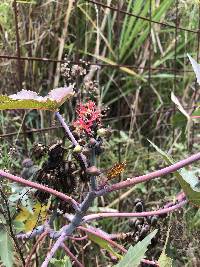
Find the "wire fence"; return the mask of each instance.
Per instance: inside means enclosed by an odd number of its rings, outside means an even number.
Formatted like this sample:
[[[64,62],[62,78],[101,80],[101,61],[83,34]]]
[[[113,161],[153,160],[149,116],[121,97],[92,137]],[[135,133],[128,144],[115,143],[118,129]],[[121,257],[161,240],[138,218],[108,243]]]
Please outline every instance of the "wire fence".
[[[182,50],[186,52],[188,40],[193,42],[193,51],[187,51],[196,54],[197,62],[199,58],[200,38],[200,4],[198,8],[198,14],[195,13],[196,22],[194,29],[180,24],[185,19],[180,11],[180,4],[182,1],[175,0],[168,10],[169,17],[171,22],[164,21],[168,19],[166,14],[157,19],[154,11],[156,5],[159,6],[163,2],[150,0],[149,1],[148,11],[145,17],[143,14],[146,7],[145,2],[141,0],[143,3],[142,9],[138,10],[136,5],[139,1],[119,1],[94,1],[90,0],[84,1],[74,1],[73,6],[74,11],[72,17],[73,21],[69,21],[67,30],[69,34],[64,36],[64,42],[68,36],[74,39],[74,43],[73,56],[69,59],[65,60],[64,49],[60,60],[56,54],[45,50],[46,56],[38,56],[31,51],[24,55],[25,40],[22,40],[22,32],[26,27],[26,22],[30,27],[30,21],[26,21],[22,25],[23,13],[27,11],[24,3],[14,0],[12,5],[14,17],[15,37],[16,47],[15,54],[4,52],[0,54],[0,58],[3,63],[10,61],[16,61],[17,79],[18,88],[23,88],[23,83],[26,78],[24,74],[25,62],[33,64],[39,62],[44,67],[46,63],[45,72],[51,64],[52,73],[56,75],[57,64],[68,62],[71,64],[82,65],[82,60],[85,55],[89,67],[94,66],[98,66],[102,69],[98,74],[98,78],[101,84],[101,75],[106,76],[106,70],[115,70],[118,74],[118,84],[110,88],[110,98],[112,97],[112,90],[119,89],[121,96],[115,103],[114,107],[117,111],[111,112],[110,116],[104,121],[118,121],[115,125],[118,131],[124,129],[124,123],[129,127],[134,119],[136,125],[141,122],[140,128],[144,137],[148,137],[149,132],[157,130],[157,135],[161,136],[163,131],[169,127],[173,143],[176,138],[176,128],[171,121],[177,111],[176,106],[172,103],[162,103],[158,109],[152,109],[151,101],[155,101],[155,95],[157,95],[157,99],[162,99],[162,93],[170,95],[163,88],[170,79],[172,90],[180,95],[179,85],[182,80],[186,79],[191,72],[191,68],[184,64],[186,56],[180,51],[183,47],[186,47]],[[138,40],[147,29],[147,36],[142,43],[144,51],[136,48],[136,54],[139,50],[139,57],[144,56],[146,60],[137,60],[134,50],[128,59],[124,60],[120,56],[122,46],[119,41],[122,36],[122,31],[126,29],[130,36],[131,32],[136,30],[136,24],[146,22],[145,28],[141,28],[130,46],[136,46]],[[141,109],[132,110],[132,92],[121,92],[120,87],[123,82],[137,84],[133,86],[140,88],[139,97],[143,101]],[[0,132],[0,138],[6,138],[20,134],[24,135],[25,143],[29,133],[47,132],[58,128],[58,125],[41,129],[26,129],[26,121],[24,121],[21,132]],[[196,82],[189,92],[186,90],[191,99],[184,108],[190,112],[195,110],[199,97],[198,86]],[[90,38],[92,50],[96,45],[98,54],[85,49],[89,46],[87,38],[91,34],[87,27],[91,23],[95,30],[95,34],[101,38],[98,45]],[[162,38],[159,39],[159,34],[163,36],[164,42],[169,37],[168,32],[170,32],[171,43],[171,47],[162,52]],[[191,126],[190,150],[192,149],[198,127]],[[160,49],[161,63],[163,58],[167,59],[160,64],[155,59],[155,42]],[[128,32],[125,23],[134,17],[134,22]],[[62,13],[64,17],[69,10],[65,7],[67,11],[62,11],[62,5],[57,9],[57,13]],[[131,71],[141,76],[146,82],[139,82]],[[50,27],[46,34],[51,34],[57,38],[56,32],[52,32]],[[126,112],[124,113],[124,106],[131,98]],[[115,60],[111,60],[109,56],[114,51]],[[109,99],[107,102],[113,107],[113,102]],[[83,30],[80,27],[79,23],[86,26]],[[104,50],[104,56],[100,55],[100,50]],[[67,7],[71,1],[64,1]],[[87,53],[82,52],[83,41],[84,43],[84,49]],[[128,3],[131,2],[132,8],[128,8]],[[166,54],[169,49],[170,55],[166,58]],[[36,12],[42,12],[39,7]],[[102,40],[104,41],[105,47],[103,47]],[[129,75],[134,76],[129,80]],[[141,104],[138,99],[137,105]],[[136,89],[133,96],[136,96]],[[103,21],[107,19],[109,23]],[[30,28],[26,30],[30,33]],[[119,145],[119,155],[121,149]],[[70,51],[70,47],[66,48]]]

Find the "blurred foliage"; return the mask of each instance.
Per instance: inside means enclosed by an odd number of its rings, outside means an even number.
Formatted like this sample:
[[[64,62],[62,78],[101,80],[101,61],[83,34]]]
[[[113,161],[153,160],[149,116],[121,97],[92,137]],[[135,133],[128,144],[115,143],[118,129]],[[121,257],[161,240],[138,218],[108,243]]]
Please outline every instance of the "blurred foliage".
[[[102,65],[94,71],[89,65],[87,71],[90,78],[97,81],[99,92],[99,106],[109,106],[107,117],[103,118],[105,125],[110,125],[113,130],[112,138],[105,143],[105,152],[97,160],[98,165],[106,171],[116,163],[126,161],[127,166],[122,176],[116,178],[113,182],[119,181],[128,177],[132,177],[166,166],[158,153],[151,147],[146,139],[148,138],[161,148],[173,155],[174,160],[180,160],[189,154],[188,148],[193,144],[193,152],[199,151],[199,123],[197,119],[192,128],[186,129],[186,120],[174,106],[170,99],[170,95],[172,90],[185,108],[194,115],[199,115],[199,111],[194,111],[192,107],[198,103],[199,99],[194,81],[194,75],[187,71],[191,68],[187,63],[186,52],[196,59],[198,52],[198,33],[180,30],[175,34],[175,24],[183,28],[198,30],[199,24],[199,1],[182,0],[178,1],[178,17],[176,21],[176,1],[166,0],[152,0],[152,19],[161,23],[166,23],[173,26],[165,26],[136,18],[135,15],[149,18],[149,10],[150,0],[129,0],[123,1],[107,0],[103,2],[116,8],[120,7],[124,11],[117,15],[116,11],[107,9],[82,0],[77,1],[70,12],[68,26],[64,24],[66,13],[68,9],[68,1],[30,1],[17,1],[21,56],[26,57],[39,57],[57,60],[64,28],[67,32],[62,53],[62,59],[76,61],[83,60]],[[0,138],[0,167],[19,174],[22,169],[21,163],[24,158],[31,156],[31,149],[34,142],[42,142],[50,145],[57,137],[64,138],[60,128],[50,132],[28,133],[25,138],[19,132],[54,126],[55,122],[50,112],[44,111],[13,111],[0,111],[0,134],[15,132],[15,136]],[[93,208],[115,208],[121,211],[134,211],[134,200],[139,197],[143,199],[148,209],[156,209],[173,198],[176,193],[180,191],[180,187],[175,178],[169,175],[167,177],[139,185],[122,199],[119,198],[127,191],[115,192],[95,202]],[[173,248],[173,257],[177,266],[187,266],[194,259],[199,259],[199,209],[189,207],[185,214],[174,213],[172,220],[172,224],[183,241],[179,242],[183,247],[178,249],[172,233],[169,239]],[[23,85],[24,89],[36,91],[45,95],[54,87],[57,76],[57,67],[56,62],[24,60],[21,63]],[[0,55],[16,55],[16,38],[13,5],[11,0],[1,0],[0,7]],[[22,89],[19,80],[19,68],[16,60],[1,59],[0,66],[0,94],[13,94]],[[28,200],[28,206],[24,214],[32,218],[31,208],[33,204],[23,190],[4,180],[2,186],[9,200],[9,206],[14,219],[16,215],[16,207],[20,205],[25,206]],[[112,264],[106,252],[97,246],[92,247],[83,242],[86,266]],[[110,233],[133,231],[127,219],[114,220],[110,219],[104,219],[93,224]],[[69,123],[74,116],[76,103],[64,104],[62,108],[65,118]],[[52,266],[70,266],[68,258],[64,258],[63,253],[59,253],[53,261]],[[158,248],[152,247],[149,252],[158,259],[165,242],[161,239],[157,242]],[[5,230],[2,234],[2,245],[7,239],[10,230],[5,221],[1,221]],[[25,227],[23,222],[13,221],[13,225],[16,232],[20,232]],[[159,224],[165,241],[166,231],[166,221],[160,220]],[[49,243],[42,246],[40,262],[44,259]],[[76,252],[82,257],[79,245],[73,243],[70,248]],[[57,86],[62,86],[69,81],[60,76]],[[35,241],[30,241],[24,249],[28,253]],[[57,230],[64,222],[56,221],[54,226]],[[81,85],[78,75],[75,81],[77,89]],[[190,241],[191,250],[195,252],[188,251],[188,245],[186,241]],[[181,223],[183,231],[180,235],[178,227]],[[149,30],[151,26],[151,41]],[[120,63],[120,67],[115,66]]]

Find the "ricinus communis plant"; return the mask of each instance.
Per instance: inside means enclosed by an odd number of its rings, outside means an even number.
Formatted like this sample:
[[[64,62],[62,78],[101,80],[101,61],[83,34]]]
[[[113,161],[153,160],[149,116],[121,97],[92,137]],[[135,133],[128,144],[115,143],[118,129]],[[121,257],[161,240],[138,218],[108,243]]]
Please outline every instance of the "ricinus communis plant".
[[[200,160],[200,152],[176,163],[168,155],[152,144],[165,159],[169,163],[168,167],[140,176],[127,178],[119,183],[112,180],[123,171],[126,163],[119,163],[111,167],[107,173],[102,172],[96,165],[96,159],[103,151],[103,144],[105,139],[110,137],[110,129],[103,126],[102,120],[103,112],[96,102],[93,83],[85,79],[85,98],[76,107],[77,119],[69,126],[59,111],[59,107],[68,99],[74,97],[78,92],[72,85],[52,90],[46,97],[42,97],[31,91],[23,90],[14,95],[6,96],[0,96],[0,109],[45,109],[54,112],[55,116],[62,126],[67,138],[71,143],[71,155],[67,157],[65,153],[66,148],[59,142],[48,148],[44,148],[47,157],[41,168],[37,169],[31,181],[12,174],[4,170],[0,170],[0,177],[37,190],[33,194],[41,202],[46,203],[45,210],[47,214],[39,226],[25,233],[13,234],[17,251],[21,252],[19,245],[19,240],[38,238],[29,255],[24,260],[24,255],[20,253],[20,258],[23,266],[30,266],[31,259],[36,250],[39,243],[48,236],[54,241],[41,266],[46,267],[52,261],[55,254],[59,249],[63,249],[73,262],[75,266],[84,266],[69,249],[66,244],[65,240],[78,241],[90,239],[108,251],[113,261],[119,266],[137,266],[140,262],[154,266],[161,264],[162,258],[157,261],[144,259],[147,247],[156,234],[156,229],[148,235],[151,226],[155,225],[158,217],[183,207],[188,201],[196,205],[200,205],[200,192],[198,176],[184,168],[196,161]],[[92,213],[90,209],[95,199],[113,192],[169,174],[174,173],[183,189],[175,198],[174,202],[170,202],[158,210],[146,211],[141,200],[135,201],[135,212],[127,212],[109,211]],[[106,218],[129,218],[136,229],[135,239],[138,243],[134,247],[130,247],[128,251],[120,244],[116,240],[132,238],[133,233],[108,233],[94,226],[93,221]],[[73,68],[73,72],[62,66],[65,76],[76,76],[77,72],[82,75],[87,74],[79,67]],[[74,192],[80,183],[89,184],[87,195],[81,196],[80,191]],[[52,224],[60,215],[66,223],[56,230]],[[27,161],[24,166],[32,165]],[[141,255],[135,256],[139,250]],[[138,218],[136,221],[130,218]],[[1,196],[5,196],[2,191]]]

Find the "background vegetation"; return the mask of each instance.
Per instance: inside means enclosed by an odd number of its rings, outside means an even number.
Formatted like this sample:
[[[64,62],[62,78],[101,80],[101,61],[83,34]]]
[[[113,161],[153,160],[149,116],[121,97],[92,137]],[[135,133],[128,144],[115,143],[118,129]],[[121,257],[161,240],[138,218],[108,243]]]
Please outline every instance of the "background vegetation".
[[[60,76],[60,65],[52,61],[41,61],[36,58],[69,60],[71,67],[82,60],[89,63],[87,69],[89,78],[96,81],[99,91],[99,105],[110,108],[104,120],[106,125],[110,125],[113,130],[113,136],[104,148],[106,152],[99,162],[101,168],[108,168],[117,162],[127,161],[127,167],[124,176],[140,174],[165,166],[160,157],[145,139],[150,139],[163,149],[172,154],[175,159],[180,159],[199,149],[199,128],[197,123],[186,131],[184,118],[176,111],[170,97],[172,89],[190,113],[199,100],[198,88],[194,81],[194,76],[190,69],[186,53],[198,59],[199,51],[199,11],[200,7],[198,1],[148,0],[134,0],[120,1],[112,0],[96,1],[57,1],[29,0],[17,1],[20,48],[21,57],[26,58],[31,57],[37,60],[21,60],[1,58],[0,65],[0,93],[12,94],[20,90],[23,82],[23,88],[45,94],[54,87],[73,82]],[[55,121],[48,112],[23,111],[1,111],[0,143],[1,147],[0,167],[19,174],[22,169],[22,160],[31,155],[31,149],[34,142],[42,142],[49,145],[58,137],[62,139],[64,134],[58,129],[36,133],[29,132],[24,136],[20,132],[55,126]],[[200,244],[199,231],[199,212],[197,208],[186,208],[183,213],[177,212],[172,216],[171,221],[170,245],[169,250],[175,261],[175,266],[199,266],[199,252],[198,248]],[[133,211],[135,198],[142,198],[147,208],[155,208],[162,205],[180,189],[173,176],[168,177],[144,184],[126,192],[114,193],[102,200],[101,206]],[[11,57],[17,55],[15,18],[12,0],[1,0],[0,7],[0,56],[6,55]],[[106,219],[98,223],[109,232],[123,232],[132,231],[131,227],[123,220],[110,220]],[[89,246],[79,253],[88,253],[92,261],[91,266],[102,266],[109,260],[105,257],[102,261],[96,257],[98,248],[94,246],[92,250]],[[160,253],[164,243],[169,222],[169,217],[159,222],[163,235],[156,249],[152,252],[156,255]],[[71,121],[74,117],[73,106],[65,105],[62,110],[67,120]],[[160,24],[137,18],[131,14],[152,19]],[[81,80],[78,76],[75,81],[77,87],[81,84]],[[4,136],[13,132],[18,134],[11,136]],[[176,236],[181,238],[177,243]],[[117,12],[118,8],[124,12]],[[117,179],[124,179],[123,175]],[[85,258],[85,265],[89,264]],[[63,254],[56,257],[62,258]],[[112,9],[106,8],[111,5]],[[181,29],[191,29],[187,31]]]

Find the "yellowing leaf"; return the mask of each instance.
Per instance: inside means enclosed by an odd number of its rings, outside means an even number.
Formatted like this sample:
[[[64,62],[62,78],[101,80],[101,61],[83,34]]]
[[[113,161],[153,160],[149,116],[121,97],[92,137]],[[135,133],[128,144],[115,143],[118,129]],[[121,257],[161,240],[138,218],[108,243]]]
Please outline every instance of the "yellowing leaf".
[[[167,256],[166,252],[167,244],[169,240],[170,228],[168,228],[167,235],[164,247],[162,252],[158,260],[158,263],[160,267],[172,267],[173,261],[169,256]]]
[[[15,219],[16,221],[25,222],[23,221],[27,220],[31,213],[25,208],[23,207],[19,208],[21,209],[20,212]]]
[[[167,256],[165,252],[162,252],[159,258],[158,262],[160,267],[172,267],[173,260],[169,257]]]
[[[29,232],[33,230],[36,226],[38,222],[38,219],[35,217],[33,220],[32,218],[26,221],[25,226],[25,232]]]
[[[33,213],[32,213],[27,209],[25,207],[21,207],[21,210],[17,216],[16,215],[15,221],[25,222],[24,223],[25,227],[24,228],[25,232],[27,232],[31,231],[35,228],[38,223],[44,223],[47,217],[47,212],[49,208],[50,204],[50,200],[49,203],[45,206],[38,202],[34,205],[33,209]]]
[[[58,109],[64,102],[74,94],[73,90],[73,86],[71,85],[72,86],[58,88],[51,90],[47,96],[43,97],[32,91],[22,89],[21,91],[16,94],[15,94],[8,96],[4,95],[0,95],[0,110],[13,109],[41,109],[54,111]]]

